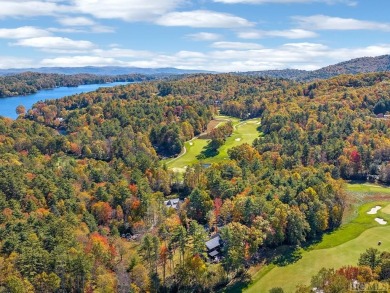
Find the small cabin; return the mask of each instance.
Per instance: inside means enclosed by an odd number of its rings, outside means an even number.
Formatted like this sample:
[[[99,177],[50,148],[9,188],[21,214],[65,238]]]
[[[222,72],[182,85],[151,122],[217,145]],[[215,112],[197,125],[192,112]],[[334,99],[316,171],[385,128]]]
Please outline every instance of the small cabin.
[[[164,202],[165,206],[168,208],[172,208],[177,210],[179,207],[181,202],[179,198],[174,198],[176,199],[172,199],[165,201]]]
[[[222,245],[220,236],[218,234],[216,235],[208,241],[205,244],[207,248],[207,253],[210,258],[213,259],[217,258],[219,256],[221,248]]]

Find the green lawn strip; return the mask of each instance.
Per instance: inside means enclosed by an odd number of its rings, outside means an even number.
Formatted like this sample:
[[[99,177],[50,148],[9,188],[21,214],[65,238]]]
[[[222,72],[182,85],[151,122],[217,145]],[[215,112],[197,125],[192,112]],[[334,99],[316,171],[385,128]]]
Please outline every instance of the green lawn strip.
[[[267,274],[245,291],[249,293],[254,292],[267,292],[274,287],[282,287],[285,292],[294,292],[298,284],[309,284],[311,277],[317,273],[322,267],[333,268],[339,268],[345,265],[356,265],[360,254],[370,247],[378,247],[376,243],[380,240],[382,243],[380,250],[390,250],[390,225],[382,226],[378,226],[365,231],[358,237],[341,245],[332,248],[308,251],[303,253],[302,258],[295,263],[284,267],[275,267]]]
[[[312,249],[322,249],[334,247],[351,240],[359,236],[364,231],[373,227],[377,227],[378,223],[373,220],[377,217],[382,218],[390,222],[390,215],[386,214],[379,210],[377,214],[373,215],[366,214],[369,210],[377,205],[385,207],[390,203],[387,201],[377,201],[375,202],[365,203],[358,208],[358,216],[347,224],[341,226],[340,228],[333,232],[328,234],[325,234],[321,242],[309,248]]]
[[[202,163],[216,163],[228,158],[227,150],[233,147],[246,143],[252,144],[253,140],[258,137],[260,134],[257,129],[259,126],[260,119],[252,119],[245,121],[240,121],[239,119],[225,116],[217,116],[216,119],[229,119],[233,122],[233,126],[236,126],[232,135],[228,137],[224,145],[219,148],[219,154],[214,157],[202,160]],[[194,139],[185,143],[186,153],[178,159],[171,159],[163,160],[162,163],[166,163],[169,168],[180,172],[184,172],[184,167],[189,166],[198,162],[197,156],[205,149],[210,140],[208,139]]]
[[[347,184],[347,191],[351,192],[352,193],[357,193],[364,194],[377,193],[390,194],[390,188],[388,187],[383,186],[374,184],[366,183],[363,184],[359,183],[349,183],[351,184]]]
[[[182,156],[179,158],[175,160],[170,159],[170,160],[167,164],[168,167],[172,169],[175,168],[184,168],[185,166],[189,166],[199,161],[196,157],[207,145],[209,141],[210,140],[202,139],[195,139],[187,142],[186,141],[184,145],[186,149],[186,153]]]
[[[367,213],[371,208],[379,205],[383,207],[389,207],[389,201],[376,201],[361,205],[358,209],[358,216],[353,220],[332,233],[324,235],[322,241],[302,251],[302,258],[295,263],[283,267],[275,266],[274,264],[266,266],[255,274],[252,279],[252,285],[248,288],[246,292],[268,292],[269,289],[280,286],[284,288],[286,292],[294,292],[296,285],[301,283],[308,284],[312,275],[316,273],[323,267],[339,267],[349,264],[356,264],[359,255],[368,248],[377,246],[379,240],[386,243],[381,249],[390,249],[390,224],[382,226],[374,220],[377,217],[390,221],[390,215],[383,212],[383,209],[379,210],[377,214],[369,215]]]
[[[348,199],[349,204],[344,212],[343,220],[343,224],[349,223],[352,220],[358,215],[358,209],[362,204],[376,200],[383,200],[387,201],[390,197],[390,188],[384,186],[371,183],[361,183],[351,182],[346,185],[346,191],[349,195],[349,201]]]
[[[390,214],[390,205],[387,205],[387,206],[381,209],[380,211],[385,214]]]
[[[259,137],[260,133],[257,129],[260,124],[256,124],[261,120],[257,119],[252,119],[250,120],[241,122],[241,124],[237,123],[237,127],[236,128],[231,136],[227,138],[225,144],[221,146],[218,150],[219,152],[217,156],[210,158],[204,160],[205,163],[216,163],[228,158],[228,152],[227,154],[228,149],[247,143],[251,145],[256,138]]]
[[[214,117],[215,120],[221,120],[232,121],[233,125],[239,123],[241,120],[239,118],[223,115],[219,115]]]

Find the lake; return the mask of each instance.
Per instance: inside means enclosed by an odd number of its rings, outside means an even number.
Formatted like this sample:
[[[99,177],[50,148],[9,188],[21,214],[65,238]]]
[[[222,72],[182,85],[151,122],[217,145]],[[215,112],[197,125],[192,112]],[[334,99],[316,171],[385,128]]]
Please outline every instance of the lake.
[[[18,105],[23,105],[27,110],[31,109],[32,105],[40,101],[52,99],[58,99],[67,96],[88,92],[94,91],[101,87],[111,87],[121,85],[129,84],[131,82],[112,82],[114,83],[99,84],[95,84],[81,85],[77,87],[60,87],[52,89],[42,90],[34,94],[22,96],[17,96],[4,98],[0,98],[0,116],[16,119],[18,115],[17,115],[15,110]]]

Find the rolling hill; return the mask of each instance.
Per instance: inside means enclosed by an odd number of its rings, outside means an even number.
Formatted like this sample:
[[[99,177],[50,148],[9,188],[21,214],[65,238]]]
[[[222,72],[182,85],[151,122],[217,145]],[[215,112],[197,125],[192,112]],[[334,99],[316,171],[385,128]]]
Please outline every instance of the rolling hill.
[[[63,74],[70,75],[79,74],[108,75],[138,74],[151,75],[175,75],[182,74],[205,73],[210,73],[210,72],[199,70],[190,70],[171,68],[147,68],[131,67],[109,66],[98,67],[96,66],[88,66],[84,67],[50,67],[32,68],[10,69],[0,69],[0,75],[12,75],[24,72],[48,73]]]
[[[376,72],[390,71],[390,55],[383,55],[376,57],[366,57],[358,58],[325,67],[317,70],[309,71],[293,69],[274,70],[247,72],[242,74],[249,75],[268,77],[285,78],[300,81],[308,81],[316,79],[324,79],[343,74],[352,74]]]

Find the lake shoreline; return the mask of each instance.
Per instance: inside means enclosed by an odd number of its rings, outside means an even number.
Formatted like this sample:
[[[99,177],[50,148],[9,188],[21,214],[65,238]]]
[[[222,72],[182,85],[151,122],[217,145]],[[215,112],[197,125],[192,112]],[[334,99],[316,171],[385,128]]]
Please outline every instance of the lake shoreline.
[[[16,113],[16,106],[23,105],[27,111],[32,108],[33,105],[40,101],[43,101],[59,99],[69,96],[95,91],[100,88],[105,87],[111,87],[130,84],[136,82],[113,82],[111,83],[85,84],[77,86],[63,87],[59,87],[44,89],[32,94],[15,96],[5,97],[0,97],[0,117],[10,118],[14,120],[18,118],[18,116]]]

